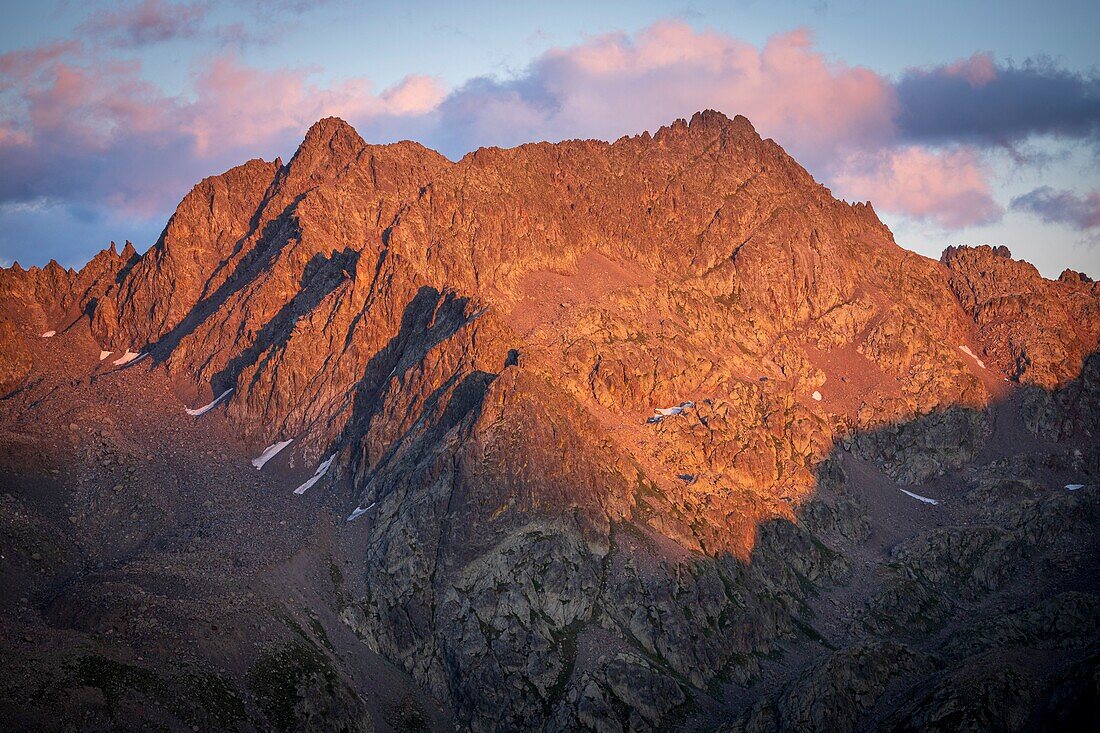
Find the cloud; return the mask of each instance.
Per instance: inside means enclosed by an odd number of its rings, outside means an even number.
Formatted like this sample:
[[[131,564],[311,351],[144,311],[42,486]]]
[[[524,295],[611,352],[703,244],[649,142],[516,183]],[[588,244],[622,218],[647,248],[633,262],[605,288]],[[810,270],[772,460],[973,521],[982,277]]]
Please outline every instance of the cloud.
[[[855,149],[872,150],[892,145],[975,146],[1017,146],[1034,136],[1049,135],[1100,142],[1100,78],[1095,71],[1078,74],[1043,58],[1018,64],[1000,63],[986,52],[930,68],[909,69],[896,81],[866,68],[829,59],[814,46],[811,34],[804,29],[775,35],[760,48],[720,32],[695,30],[680,21],[662,21],[633,35],[618,33],[595,36],[573,46],[550,49],[516,77],[502,80],[490,77],[473,79],[450,95],[440,111],[448,126],[438,141],[452,155],[486,144],[515,144],[524,140],[581,137],[615,138],[623,134],[651,128],[707,107],[746,115],[763,134],[775,138],[810,169],[821,172]]]
[[[98,13],[90,17],[81,27],[82,31],[119,48],[134,48],[198,35],[209,10],[208,3],[171,3],[164,0],[144,0],[136,4],[127,6],[113,12]]]
[[[988,53],[977,53],[966,59],[956,61],[941,67],[941,72],[944,76],[962,78],[973,88],[980,88],[997,79],[997,71],[993,57]],[[910,72],[911,76],[916,72]]]
[[[243,0],[242,4],[250,6],[258,13],[266,15],[274,11],[301,15],[318,9],[327,5],[337,4],[335,0]]]
[[[365,124],[378,117],[422,114],[436,107],[446,92],[435,77],[409,76],[378,94],[374,94],[371,82],[365,78],[354,78],[326,87],[310,84],[310,72],[296,69],[259,70],[243,64],[234,56],[220,56],[194,77],[196,100],[182,109],[179,123],[191,136],[198,154],[204,156],[249,149],[259,154],[286,147],[300,138],[304,130],[321,117],[334,116]]]
[[[588,137],[609,139],[655,127],[707,107],[746,115],[763,135],[774,137],[800,162],[851,199],[871,199],[881,211],[900,214],[953,229],[997,220],[1003,212],[992,197],[987,168],[970,146],[948,146],[942,150],[906,145],[897,125],[898,99],[891,81],[867,69],[829,60],[814,47],[809,33],[801,30],[775,36],[760,48],[716,32],[697,32],[681,22],[661,22],[633,36],[619,33],[597,36],[579,44],[548,51],[519,76],[504,81],[486,77],[474,79],[451,93],[441,104],[428,140],[453,157],[480,145],[514,145],[531,140]],[[978,55],[943,70],[973,90],[993,82],[992,59]]]
[[[409,75],[397,84],[383,92],[380,98],[387,114],[398,115],[419,115],[428,113],[438,107],[446,95],[446,89],[437,78],[419,75]]]
[[[657,127],[701,109],[713,108],[746,115],[763,134],[778,138],[797,157],[813,166],[826,162],[845,146],[877,144],[892,135],[893,99],[889,83],[871,70],[830,61],[814,48],[808,31],[800,30],[773,37],[761,48],[717,32],[697,32],[684,23],[664,20],[632,36],[620,33],[601,35],[574,46],[549,50],[518,77],[504,81],[486,77],[474,79],[453,92],[441,105],[440,143],[452,156],[485,144],[510,145],[533,139],[588,137],[608,139]]]
[[[898,80],[825,56],[805,29],[779,34],[758,46],[717,31],[698,31],[681,21],[660,21],[634,34],[609,33],[547,51],[510,78],[477,77],[449,91],[436,78],[414,75],[378,91],[365,76],[321,83],[315,70],[287,67],[255,68],[231,53],[197,58],[186,92],[172,95],[147,81],[139,62],[118,60],[119,50],[201,34],[249,39],[247,28],[212,24],[205,0],[190,3],[144,0],[87,22],[83,38],[0,55],[0,204],[43,200],[77,211],[97,206],[117,217],[163,218],[196,180],[252,157],[291,153],[304,131],[318,118],[334,114],[350,121],[370,140],[418,139],[455,159],[478,146],[590,137],[610,140],[657,127],[706,107],[747,116],[764,136],[773,137],[820,179],[848,198],[873,201],[878,209],[954,229],[993,221],[1003,213],[993,198],[985,150],[1005,143],[1021,148],[1034,135],[1053,135],[1097,141],[1100,111],[1097,75],[1071,72],[1045,60],[1003,65],[987,53],[903,74]],[[309,4],[291,1],[280,4],[279,13],[307,12]]]
[[[1042,186],[1022,195],[1013,198],[1010,204],[1011,209],[1032,214],[1047,223],[1065,224],[1080,230],[1088,230],[1100,228],[1100,190],[1093,190],[1081,196],[1069,190],[1055,189],[1049,186]]]
[[[173,148],[176,153],[186,152],[173,144],[169,131],[176,120],[176,104],[140,78],[138,65],[118,62],[85,67],[55,59],[44,69],[35,72],[35,81],[23,93],[20,106],[6,108],[0,115],[0,128],[7,132],[0,136],[0,168],[6,172],[0,179],[0,201],[27,201],[42,197],[82,201],[109,196],[125,198],[142,197],[159,174],[153,167],[164,157],[150,154],[153,148]],[[143,161],[148,161],[150,169],[143,170]],[[180,161],[184,169],[188,161]]]
[[[196,181],[252,157],[291,153],[305,129],[322,116],[335,115],[366,124],[375,118],[419,114],[436,106],[445,93],[438,79],[413,75],[376,94],[368,80],[359,77],[328,86],[314,85],[308,71],[285,68],[262,70],[247,66],[231,55],[217,56],[193,74],[192,96],[174,97],[143,80],[140,63],[97,60],[78,65],[59,53],[40,54],[32,71],[33,62],[19,58],[8,61],[9,79],[22,84],[19,102],[0,111],[0,202],[45,200],[85,205],[99,205],[140,217],[165,214]]]
[[[1060,68],[1048,59],[1030,60],[1021,65],[996,64],[990,55],[980,54],[964,61],[928,69],[916,69],[906,72],[896,84],[898,111],[896,122],[901,136],[911,142],[952,143],[963,142],[986,146],[1014,144],[1036,135],[1049,135],[1100,142],[1100,78],[1095,71],[1079,73]]]
[[[277,36],[263,31],[277,16],[299,16],[324,5],[321,0],[306,2],[282,2],[253,0],[245,3],[242,10],[249,14],[249,22],[216,23],[210,22],[215,15],[212,0],[198,0],[194,2],[171,2],[167,0],[141,0],[111,12],[93,14],[77,28],[78,32],[91,41],[117,49],[134,50],[160,43],[199,38],[211,41],[221,47],[235,48],[248,44],[273,42]]]
[[[883,211],[902,214],[918,220],[930,221],[945,229],[956,229],[995,222],[1004,214],[992,197],[985,167],[974,151],[963,148],[947,151],[931,151],[916,147],[903,147],[874,154],[852,156],[833,177],[836,186],[851,198],[860,199],[870,196],[877,208]]]
[[[0,257],[26,265],[43,265],[50,259],[56,259],[62,266],[79,268],[113,238],[121,245],[123,240],[131,239],[142,249],[154,241],[166,222],[160,215],[146,219],[113,215],[111,211],[99,207],[36,200],[31,202],[0,204]]]
[[[70,40],[52,43],[30,49],[23,49],[0,54],[0,90],[8,91],[27,83],[41,71],[62,58],[79,52],[83,47],[79,41]]]

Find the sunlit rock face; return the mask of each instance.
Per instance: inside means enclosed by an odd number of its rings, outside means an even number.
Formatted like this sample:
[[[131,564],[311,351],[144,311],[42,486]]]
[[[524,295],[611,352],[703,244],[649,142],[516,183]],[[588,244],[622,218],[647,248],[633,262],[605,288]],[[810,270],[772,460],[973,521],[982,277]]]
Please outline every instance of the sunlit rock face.
[[[233,716],[201,713],[202,726],[391,729],[405,722],[473,730],[854,730],[918,720],[930,728],[954,719],[1013,730],[1036,719],[1074,720],[1096,640],[1096,588],[1078,564],[1096,559],[1099,289],[1080,272],[1050,282],[1002,248],[948,248],[939,263],[900,248],[869,205],[842,203],[746,119],[708,111],[639,137],[478,150],[455,163],[415,143],[369,146],[341,119],[318,121],[289,163],[253,160],[194,187],[147,254],[111,246],[78,273],[55,266],[0,272],[0,369],[4,430],[19,436],[2,469],[8,480],[41,479],[43,495],[12,494],[13,512],[53,515],[46,497],[87,506],[31,525],[64,550],[9,574],[28,594],[6,609],[34,607],[46,626],[87,635],[129,695],[143,673],[145,698],[196,695],[164,655],[146,651],[140,673],[112,667],[122,646],[191,638],[180,629],[232,605],[241,634],[203,645],[195,661],[222,681]],[[141,565],[167,553],[226,592],[201,607],[166,600],[175,622],[138,641],[86,621],[80,604],[94,597],[107,620],[180,582]],[[155,517],[111,504],[115,485],[141,484],[162,452],[178,461],[171,485],[150,474],[142,503],[161,507]],[[1000,647],[1068,649],[1043,677]],[[94,699],[57,713],[111,722],[141,713]],[[265,579],[243,609],[231,578],[250,571]],[[81,551],[107,536],[138,536],[147,538],[125,551]],[[205,538],[187,561],[165,537]],[[399,678],[408,695],[377,693],[386,674]],[[191,726],[193,718],[167,706],[161,724]],[[83,677],[53,677],[51,691],[89,685]],[[235,566],[203,566],[228,552]]]

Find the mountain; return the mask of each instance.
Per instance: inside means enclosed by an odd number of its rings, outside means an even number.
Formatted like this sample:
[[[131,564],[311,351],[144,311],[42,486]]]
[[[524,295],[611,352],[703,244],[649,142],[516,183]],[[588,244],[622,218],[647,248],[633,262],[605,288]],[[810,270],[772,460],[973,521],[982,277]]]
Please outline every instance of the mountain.
[[[1100,590],[1097,576],[1100,287],[1072,270],[1051,282],[1002,247],[949,247],[937,262],[900,248],[869,204],[842,203],[746,119],[708,111],[639,137],[481,149],[454,163],[414,142],[369,146],[341,119],[316,122],[289,163],[254,160],[196,185],[146,254],[111,246],[78,273],[58,266],[0,271],[0,474],[3,478],[2,614],[5,724],[17,729],[434,730],[921,730],[1062,728],[1089,720],[1100,690]]]

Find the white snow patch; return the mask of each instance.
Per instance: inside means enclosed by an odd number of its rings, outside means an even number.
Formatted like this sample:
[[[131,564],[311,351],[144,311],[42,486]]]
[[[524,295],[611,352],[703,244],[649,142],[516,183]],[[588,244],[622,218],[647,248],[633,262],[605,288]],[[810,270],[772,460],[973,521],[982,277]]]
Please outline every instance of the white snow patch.
[[[687,409],[694,407],[694,403],[689,401],[680,403],[680,405],[667,408],[655,408],[655,414],[646,420],[649,423],[656,423],[661,422],[664,418],[681,414]]]
[[[820,392],[818,391],[814,391],[811,396],[815,401],[820,401],[822,400],[822,396]]]
[[[187,408],[186,411],[188,415],[195,416],[197,417],[205,414],[218,404],[231,393],[234,391],[234,388],[229,388],[214,399],[214,400],[200,408],[194,409]]]
[[[1068,484],[1064,486],[1068,490],[1073,491],[1077,491],[1085,486],[1082,484]]]
[[[904,489],[899,489],[904,493],[909,496],[922,502],[934,505],[938,505],[940,501],[922,496]]]
[[[48,338],[52,337],[56,335],[56,331],[52,330],[50,330],[41,334],[42,339],[43,338]]]
[[[103,351],[101,350],[99,358],[99,361],[102,361],[114,352],[108,351]]]
[[[120,366],[132,363],[144,358],[147,354],[142,352],[141,354],[127,350],[121,357],[113,362],[113,365]]]
[[[986,368],[984,362],[973,353],[967,346],[963,345],[959,345],[959,349],[969,356],[975,360],[980,367]]]
[[[364,508],[357,508],[348,516],[346,521],[352,521],[356,519],[364,514],[368,511],[375,506],[376,502],[372,502],[370,505]]]
[[[269,446],[256,458],[252,459],[251,463],[257,470],[261,469],[267,462],[293,441],[293,438],[285,441],[278,442]]]
[[[293,491],[299,495],[303,494],[323,477],[335,459],[336,455],[335,453],[319,465],[313,476]]]

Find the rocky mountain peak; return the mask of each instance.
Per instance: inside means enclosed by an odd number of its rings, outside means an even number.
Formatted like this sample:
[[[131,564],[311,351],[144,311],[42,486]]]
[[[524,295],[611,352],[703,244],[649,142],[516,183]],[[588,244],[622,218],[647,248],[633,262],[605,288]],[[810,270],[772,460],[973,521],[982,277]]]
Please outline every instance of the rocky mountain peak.
[[[320,119],[310,127],[289,164],[292,168],[296,161],[341,160],[347,163],[367,145],[356,130],[343,119],[336,117],[329,117]]]
[[[731,119],[720,111],[708,109],[695,112],[689,120],[681,118],[668,125],[659,128],[652,138],[658,142],[669,142],[682,136],[690,140],[696,140],[705,145],[718,136],[733,140],[761,142],[761,138],[749,120],[740,114]]]
[[[1095,650],[1096,602],[1062,593],[1092,588],[1097,518],[1095,436],[1100,430],[1100,291],[1085,275],[1049,280],[1002,248],[948,248],[939,263],[899,247],[868,205],[838,202],[774,141],[761,139],[747,119],[706,110],[647,135],[482,149],[455,163],[415,143],[371,146],[337,117],[316,122],[289,163],[253,160],[202,181],[179,204],[157,245],[143,255],[112,245],[77,274],[57,266],[0,272],[0,426],[6,430],[0,464],[9,528],[2,532],[4,639],[49,638],[23,666],[44,678],[10,688],[41,717],[14,727],[35,730],[70,712],[90,729],[147,728],[114,720],[169,703],[193,729],[416,729],[449,730],[714,730],[868,730],[955,710],[986,686],[967,644],[1020,649],[1036,647],[1030,629],[1071,629],[1049,649]],[[1038,711],[1052,692],[1027,664],[994,691]],[[220,718],[192,672],[210,668],[217,678]],[[75,647],[105,656],[68,665]],[[390,698],[370,686],[395,680]]]
[[[731,119],[722,112],[711,109],[707,109],[693,113],[688,125],[688,129],[711,129],[734,130],[749,134],[756,134],[755,128],[747,118],[739,114]]]
[[[308,129],[299,150],[314,150],[320,147],[327,147],[331,149],[347,146],[358,148],[365,144],[361,137],[351,124],[339,117],[329,116],[318,120]]]

